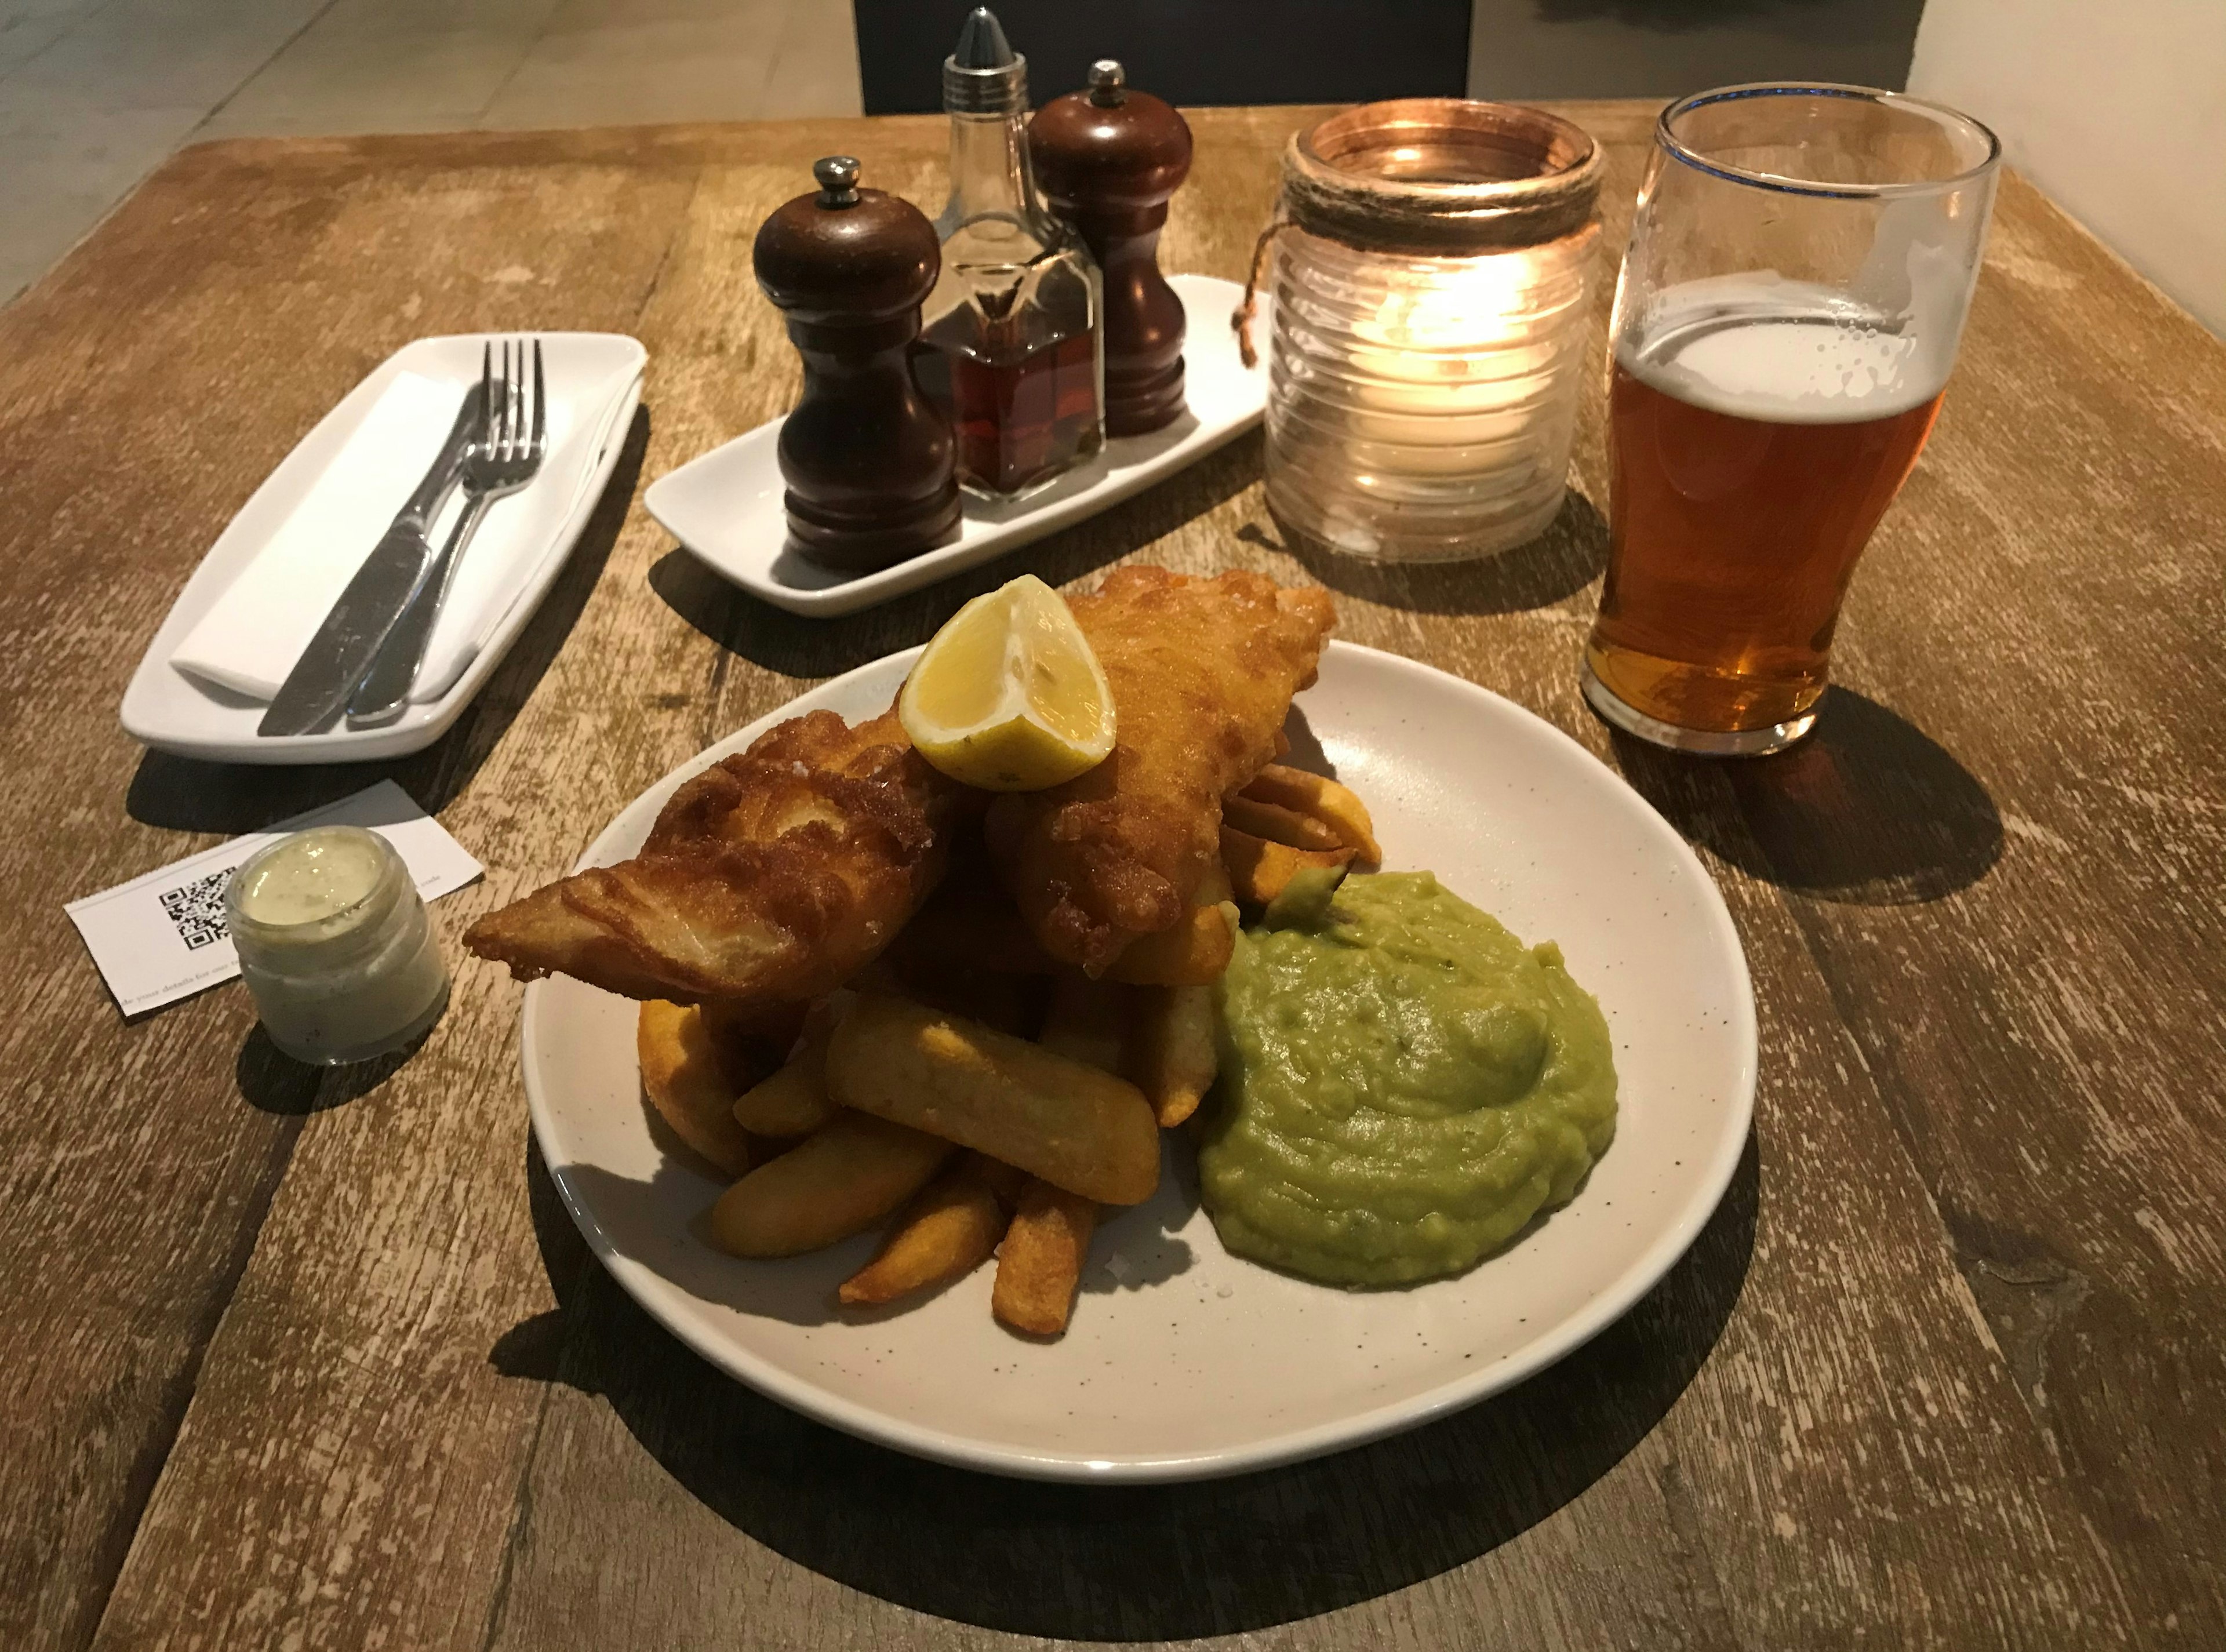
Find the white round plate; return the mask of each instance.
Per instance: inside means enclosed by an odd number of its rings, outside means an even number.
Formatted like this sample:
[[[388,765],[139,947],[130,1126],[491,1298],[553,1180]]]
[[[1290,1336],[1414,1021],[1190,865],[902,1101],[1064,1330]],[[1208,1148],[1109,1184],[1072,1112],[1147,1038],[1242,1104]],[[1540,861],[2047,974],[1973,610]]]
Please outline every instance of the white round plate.
[[[1508,1387],[1568,1353],[1629,1309],[1695,1240],[1727,1187],[1749,1130],[1757,1058],[1753,1001],[1743,953],[1719,892],[1684,842],[1619,778],[1558,730],[1495,694],[1407,658],[1333,642],[1298,708],[1333,770],[1371,805],[1390,869],[1426,868],[1527,940],[1559,941],[1575,979],[1599,997],[1612,1033],[1621,1102],[1616,1140],[1572,1203],[1465,1275],[1402,1290],[1346,1293],[1269,1271],[1224,1253],[1197,1199],[1187,1141],[1172,1132],[1161,1189],[1148,1204],[1110,1217],[1095,1238],[1068,1333],[1047,1346],[1014,1338],[991,1319],[989,1265],[913,1308],[855,1314],[833,1306],[835,1287],[871,1255],[872,1235],[799,1260],[741,1262],[713,1251],[700,1235],[722,1182],[652,1121],[638,1085],[633,1004],[563,976],[533,982],[525,994],[521,1045],[534,1128],[554,1179],[589,1244],[626,1291],[699,1353],[746,1383],[822,1421],[901,1450],[983,1471],[1046,1478],[1119,1481],[1200,1479],[1320,1455],[1411,1426]],[[889,705],[917,650],[852,670],[698,755],[626,808],[582,858],[582,867],[628,858],[679,781],[792,715],[825,707],[855,721]]]

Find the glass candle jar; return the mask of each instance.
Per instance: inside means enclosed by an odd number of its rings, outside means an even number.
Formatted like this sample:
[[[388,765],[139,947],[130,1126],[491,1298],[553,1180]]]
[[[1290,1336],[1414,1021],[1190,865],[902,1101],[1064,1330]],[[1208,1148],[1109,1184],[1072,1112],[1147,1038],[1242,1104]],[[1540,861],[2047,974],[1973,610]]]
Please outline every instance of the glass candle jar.
[[[1358,106],[1294,137],[1286,150],[1274,251],[1266,471],[1269,508],[1285,526],[1343,552],[1390,561],[1452,560],[1494,555],[1536,536],[1561,504],[1586,350],[1592,274],[1600,233],[1595,206],[1604,163],[1592,138],[1574,124],[1535,110],[1451,99],[1405,99]]]
[[[446,1007],[449,982],[425,905],[401,856],[381,835],[355,826],[328,826],[291,835],[260,850],[240,867],[226,890],[226,915],[242,971],[269,1037],[281,1051],[303,1062],[331,1065],[369,1059],[404,1047],[429,1028]]]

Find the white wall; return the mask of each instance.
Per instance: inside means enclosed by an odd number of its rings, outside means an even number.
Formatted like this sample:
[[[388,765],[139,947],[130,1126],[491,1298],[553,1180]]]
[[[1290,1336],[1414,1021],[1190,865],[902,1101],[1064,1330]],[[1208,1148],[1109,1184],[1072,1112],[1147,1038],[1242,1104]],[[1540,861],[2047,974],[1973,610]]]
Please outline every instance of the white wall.
[[[2226,0],[1929,0],[1920,26],[1907,90],[1960,108],[1988,124],[2003,138],[2007,161],[2221,337],[2226,337]]]

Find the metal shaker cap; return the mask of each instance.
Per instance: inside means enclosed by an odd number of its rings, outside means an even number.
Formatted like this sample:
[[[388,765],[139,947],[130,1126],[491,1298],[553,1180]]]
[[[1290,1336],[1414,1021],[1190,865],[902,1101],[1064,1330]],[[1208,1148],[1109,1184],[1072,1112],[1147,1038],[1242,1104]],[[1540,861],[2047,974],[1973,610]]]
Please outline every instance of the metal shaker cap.
[[[943,79],[945,109],[952,114],[999,115],[1024,111],[1027,104],[1026,58],[1014,52],[996,17],[985,7],[977,7],[965,18],[954,53],[944,61]]]

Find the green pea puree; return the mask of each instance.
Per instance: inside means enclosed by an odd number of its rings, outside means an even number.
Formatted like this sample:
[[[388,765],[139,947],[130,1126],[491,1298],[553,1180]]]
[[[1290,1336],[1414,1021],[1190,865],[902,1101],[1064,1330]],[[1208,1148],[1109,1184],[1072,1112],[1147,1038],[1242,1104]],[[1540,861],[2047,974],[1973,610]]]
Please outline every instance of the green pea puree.
[[[1495,919],[1444,888],[1429,872],[1348,877],[1306,872],[1241,936],[1222,984],[1222,1077],[1199,1153],[1204,1200],[1223,1242],[1233,1253],[1324,1282],[1349,1286],[1396,1286],[1463,1271],[1510,1241],[1542,1211],[1566,1203],[1610,1142],[1615,1128],[1617,1083],[1607,1025],[1594,999],[1572,980],[1552,942],[1527,947]]]

